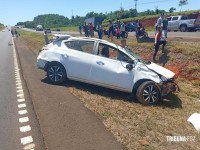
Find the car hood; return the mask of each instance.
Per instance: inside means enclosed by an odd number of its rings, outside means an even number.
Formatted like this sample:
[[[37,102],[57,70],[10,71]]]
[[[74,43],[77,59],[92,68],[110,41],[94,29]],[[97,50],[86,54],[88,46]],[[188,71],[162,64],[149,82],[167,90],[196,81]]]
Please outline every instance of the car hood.
[[[162,75],[167,78],[170,79],[174,77],[175,73],[165,68],[154,63],[149,64],[146,66],[149,66],[147,67],[154,71],[161,75]]]

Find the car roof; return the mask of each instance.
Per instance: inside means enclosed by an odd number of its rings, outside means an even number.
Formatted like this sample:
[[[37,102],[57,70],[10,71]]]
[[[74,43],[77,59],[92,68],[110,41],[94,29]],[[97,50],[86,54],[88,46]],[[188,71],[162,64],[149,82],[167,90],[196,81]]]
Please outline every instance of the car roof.
[[[108,41],[96,38],[84,37],[72,37],[67,40],[77,40],[88,41],[92,41],[96,42],[94,41],[98,42],[111,45],[112,46],[116,47],[116,44],[112,43]]]

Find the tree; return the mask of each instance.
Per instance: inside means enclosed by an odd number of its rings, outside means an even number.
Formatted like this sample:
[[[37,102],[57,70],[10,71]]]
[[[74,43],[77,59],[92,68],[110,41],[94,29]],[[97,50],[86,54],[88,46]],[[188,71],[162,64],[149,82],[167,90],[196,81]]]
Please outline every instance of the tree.
[[[170,13],[173,13],[176,9],[177,8],[171,7],[169,10]]]
[[[180,12],[182,10],[182,6],[187,5],[188,4],[188,0],[180,0],[179,3],[180,8],[181,6]]]

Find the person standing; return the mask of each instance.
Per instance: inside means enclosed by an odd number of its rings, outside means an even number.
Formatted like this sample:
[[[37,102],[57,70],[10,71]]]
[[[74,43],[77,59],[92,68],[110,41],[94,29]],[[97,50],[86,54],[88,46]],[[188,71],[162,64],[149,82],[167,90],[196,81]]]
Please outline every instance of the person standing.
[[[162,49],[163,51],[166,44],[167,43],[165,34],[162,28],[162,26],[158,26],[157,29],[157,31],[155,37],[155,41],[154,45],[155,47],[155,51],[153,55],[153,61],[156,62],[157,62],[156,57],[157,53],[159,49],[159,46],[162,45]]]
[[[167,34],[168,26],[168,21],[165,15],[162,23],[163,29],[163,30],[165,34],[166,39],[167,38]]]
[[[109,34],[108,32],[110,39],[111,37],[111,41],[113,41],[113,37],[114,33],[113,35],[114,31],[114,27],[111,21],[110,20],[109,29]]]
[[[124,48],[127,47],[126,42],[126,40],[124,39],[122,39],[120,45],[123,49]]]
[[[92,23],[89,24],[89,28],[91,39],[94,35],[94,28]]]
[[[79,32],[81,36],[82,34],[82,25],[80,23],[79,28]]]
[[[49,44],[48,35],[46,30],[44,30],[44,37],[45,45]]]
[[[116,32],[117,39],[120,39],[120,29],[121,28],[117,27]]]
[[[155,26],[156,32],[159,25],[160,27],[163,22],[164,17],[164,13],[161,13],[160,17],[158,18],[156,23]]]
[[[103,30],[101,23],[100,25],[98,21],[96,28],[98,35],[99,39],[102,39],[103,31]]]
[[[125,37],[125,32],[126,34],[125,28],[125,24],[122,22],[120,29],[122,38],[124,39]]]
[[[88,26],[86,23],[86,21],[83,27],[84,33],[85,33],[85,37],[89,37],[89,32],[88,29],[89,31]]]

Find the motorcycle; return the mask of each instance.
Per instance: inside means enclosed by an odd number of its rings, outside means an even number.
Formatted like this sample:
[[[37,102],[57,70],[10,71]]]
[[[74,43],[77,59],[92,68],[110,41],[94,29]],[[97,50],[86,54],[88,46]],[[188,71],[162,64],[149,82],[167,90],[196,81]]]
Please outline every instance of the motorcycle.
[[[108,30],[105,30],[103,31],[104,35],[106,35],[109,39],[110,37]],[[128,32],[126,31],[124,35],[125,38],[129,37],[128,36]],[[117,37],[116,30],[114,30],[113,35],[113,36]],[[121,31],[120,34],[121,39],[123,36]]]
[[[136,37],[137,39],[141,37],[146,37],[144,38],[148,37],[148,33],[146,32],[144,27],[138,27],[136,30]]]

